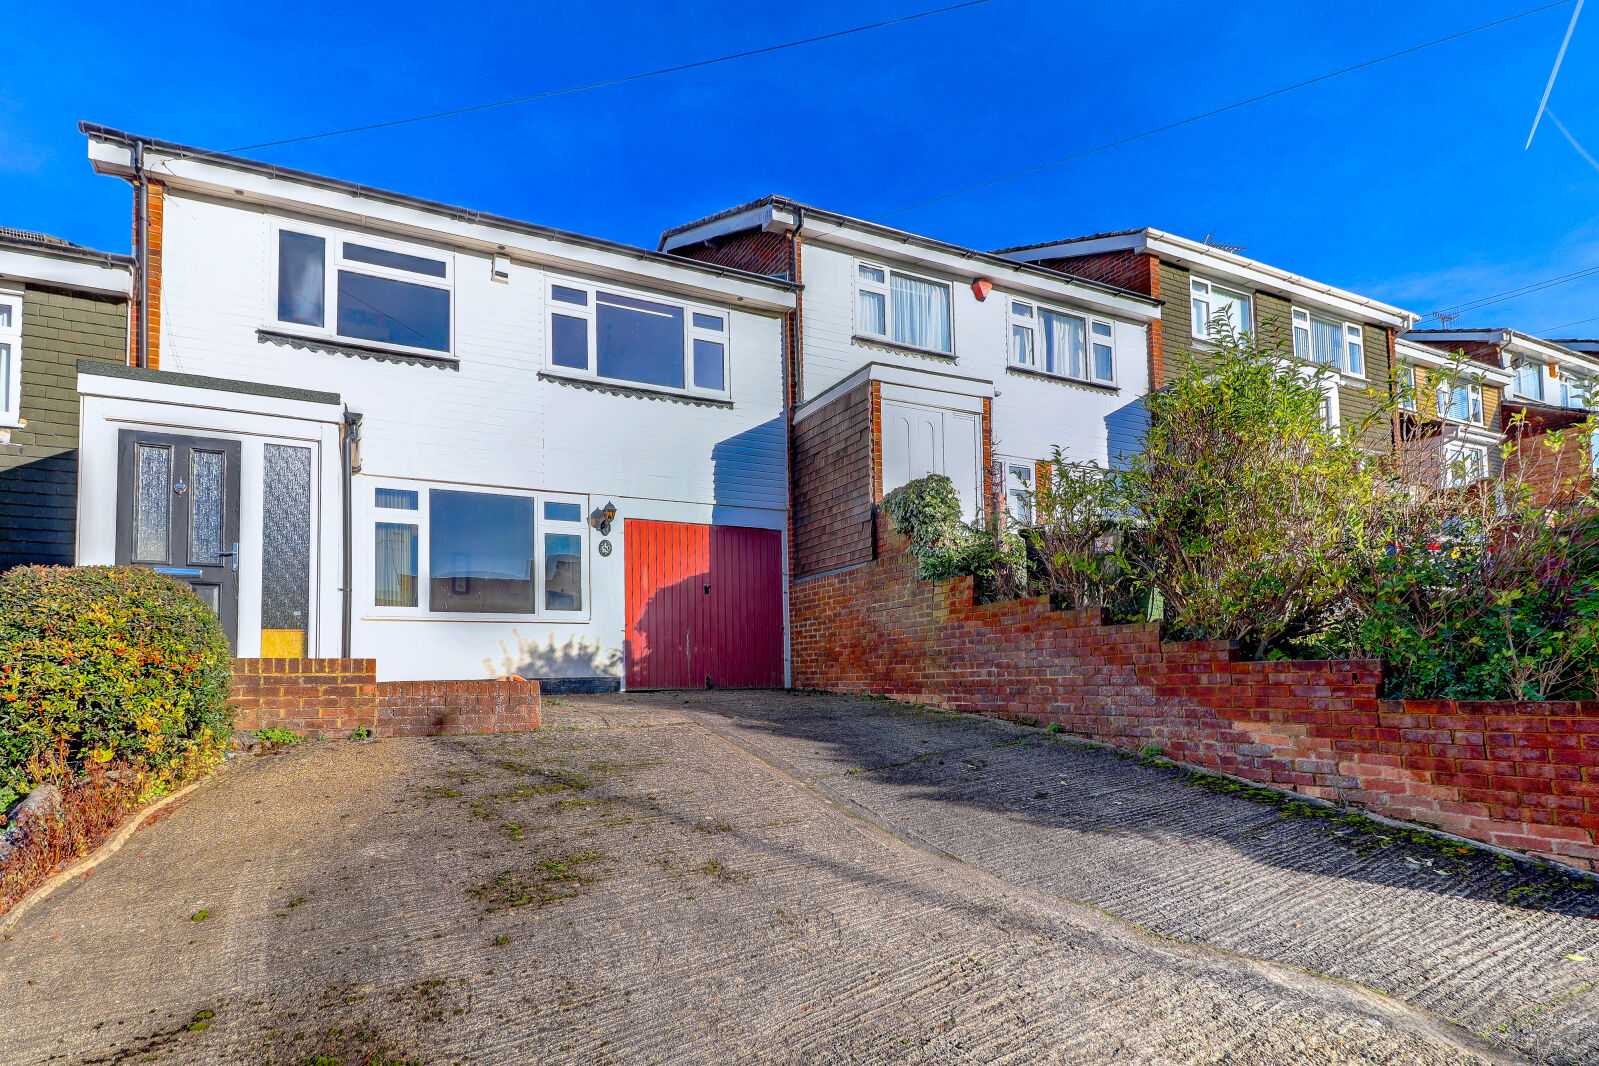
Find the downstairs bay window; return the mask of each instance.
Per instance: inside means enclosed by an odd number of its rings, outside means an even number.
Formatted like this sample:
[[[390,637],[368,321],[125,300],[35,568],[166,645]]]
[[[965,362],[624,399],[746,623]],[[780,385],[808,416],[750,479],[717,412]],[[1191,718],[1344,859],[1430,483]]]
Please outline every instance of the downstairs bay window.
[[[1457,442],[1446,445],[1443,452],[1445,485],[1452,488],[1468,486],[1488,477],[1487,450],[1485,446]]]
[[[585,499],[550,494],[451,488],[413,489],[384,486],[373,490],[374,606],[379,616],[517,617],[580,620],[585,617],[587,532]]]
[[[615,287],[574,282],[552,282],[549,287],[549,318],[548,365],[554,373],[639,387],[724,398],[729,394],[728,350],[729,316],[719,309],[672,303]]]

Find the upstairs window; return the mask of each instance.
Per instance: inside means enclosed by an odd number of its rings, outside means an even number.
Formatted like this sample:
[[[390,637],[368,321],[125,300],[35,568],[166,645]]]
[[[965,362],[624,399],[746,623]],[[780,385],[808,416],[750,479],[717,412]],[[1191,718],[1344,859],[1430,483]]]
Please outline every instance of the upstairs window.
[[[22,337],[22,293],[0,290],[0,426],[15,426],[20,425]]]
[[[1191,281],[1191,331],[1196,338],[1211,339],[1218,336],[1220,324],[1218,317],[1225,318],[1227,330],[1236,335],[1253,331],[1252,298],[1250,294],[1194,277]]]
[[[1447,384],[1437,386],[1437,402],[1439,415],[1454,421],[1483,425],[1484,417],[1481,389],[1479,385],[1466,383]]]
[[[330,337],[434,355],[451,352],[452,258],[365,237],[346,239],[339,235],[280,228],[277,232],[277,291],[275,321]]]
[[[1114,326],[1111,322],[1053,309],[1026,301],[1012,299],[1010,303],[1011,361],[1014,365],[1053,375],[1106,385],[1115,384]]]
[[[1569,371],[1563,371],[1560,378],[1560,405],[1569,408],[1584,408],[1589,407],[1593,396],[1593,383],[1590,379],[1574,375]]]
[[[1326,366],[1345,374],[1360,377],[1365,376],[1363,337],[1363,330],[1359,324],[1339,321],[1298,308],[1292,310],[1294,355],[1301,361]]]
[[[1532,361],[1523,361],[1515,366],[1515,391],[1519,397],[1536,402],[1542,402],[1544,398],[1544,380],[1546,375],[1543,364]]]
[[[723,311],[672,303],[607,286],[594,286],[573,282],[552,282],[549,288],[549,365],[557,371],[599,380],[679,392],[725,397],[729,391],[728,356],[729,317]]]
[[[900,273],[879,265],[863,262],[857,264],[857,333],[863,336],[886,339],[894,343],[942,353],[952,353],[951,299],[949,286],[943,283]]]

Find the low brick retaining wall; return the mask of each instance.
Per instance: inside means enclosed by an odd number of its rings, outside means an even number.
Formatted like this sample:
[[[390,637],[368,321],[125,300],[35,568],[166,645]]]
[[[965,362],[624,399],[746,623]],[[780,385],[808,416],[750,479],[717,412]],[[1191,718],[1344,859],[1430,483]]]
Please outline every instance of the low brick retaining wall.
[[[1381,663],[1371,661],[1247,662],[1226,642],[1162,643],[1156,625],[1104,625],[1096,611],[1053,611],[1042,597],[977,605],[970,577],[943,582],[919,581],[902,537],[881,534],[879,560],[853,570],[796,583],[791,590],[794,685],[801,687],[887,695],[944,708],[1038,721],[1126,748],[1156,745],[1169,757],[1395,817],[1590,870],[1599,868],[1599,703],[1380,701]]]
[[[540,725],[540,687],[536,681],[471,681],[377,682],[374,659],[234,659],[232,698],[236,728],[251,730],[280,725],[311,736],[346,736],[359,727],[371,728],[378,736],[413,736],[524,731]]]

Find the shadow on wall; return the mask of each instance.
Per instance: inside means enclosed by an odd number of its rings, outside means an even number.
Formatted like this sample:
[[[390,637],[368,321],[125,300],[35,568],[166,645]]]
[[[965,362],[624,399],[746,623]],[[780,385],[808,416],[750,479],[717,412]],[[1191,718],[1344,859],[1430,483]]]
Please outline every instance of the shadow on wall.
[[[483,659],[486,672],[491,677],[513,675],[529,678],[617,677],[621,674],[622,654],[620,649],[606,648],[598,642],[575,634],[559,646],[553,633],[542,644],[535,638],[524,637],[519,630],[513,630],[517,642],[514,650],[502,640],[500,657]]]
[[[739,512],[751,509],[782,510],[787,507],[784,420],[779,416],[720,442],[712,448],[714,524],[747,524],[748,516],[740,519]]]
[[[71,566],[74,561],[77,449],[73,448],[35,459],[0,466],[0,570],[27,564]],[[12,457],[0,456],[0,464],[6,464]],[[37,453],[38,447],[28,444],[28,450]]]
[[[670,581],[654,590],[628,633],[627,680],[630,689],[772,688],[783,686],[783,625],[780,562],[781,541],[775,531],[725,528],[714,530],[704,543],[688,545],[678,561],[677,573],[662,576]]]
[[[1107,438],[1107,451],[1110,469],[1117,470],[1125,467],[1127,457],[1142,451],[1150,422],[1150,415],[1143,398],[1141,397],[1111,412],[1105,419]]]

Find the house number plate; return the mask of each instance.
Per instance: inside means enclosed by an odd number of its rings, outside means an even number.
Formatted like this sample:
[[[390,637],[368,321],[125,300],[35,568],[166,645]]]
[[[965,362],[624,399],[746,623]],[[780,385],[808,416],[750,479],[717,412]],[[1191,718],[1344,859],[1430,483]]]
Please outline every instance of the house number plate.
[[[602,539],[599,543],[597,549],[600,556],[607,557],[612,553],[612,544],[610,540],[606,539]]]

